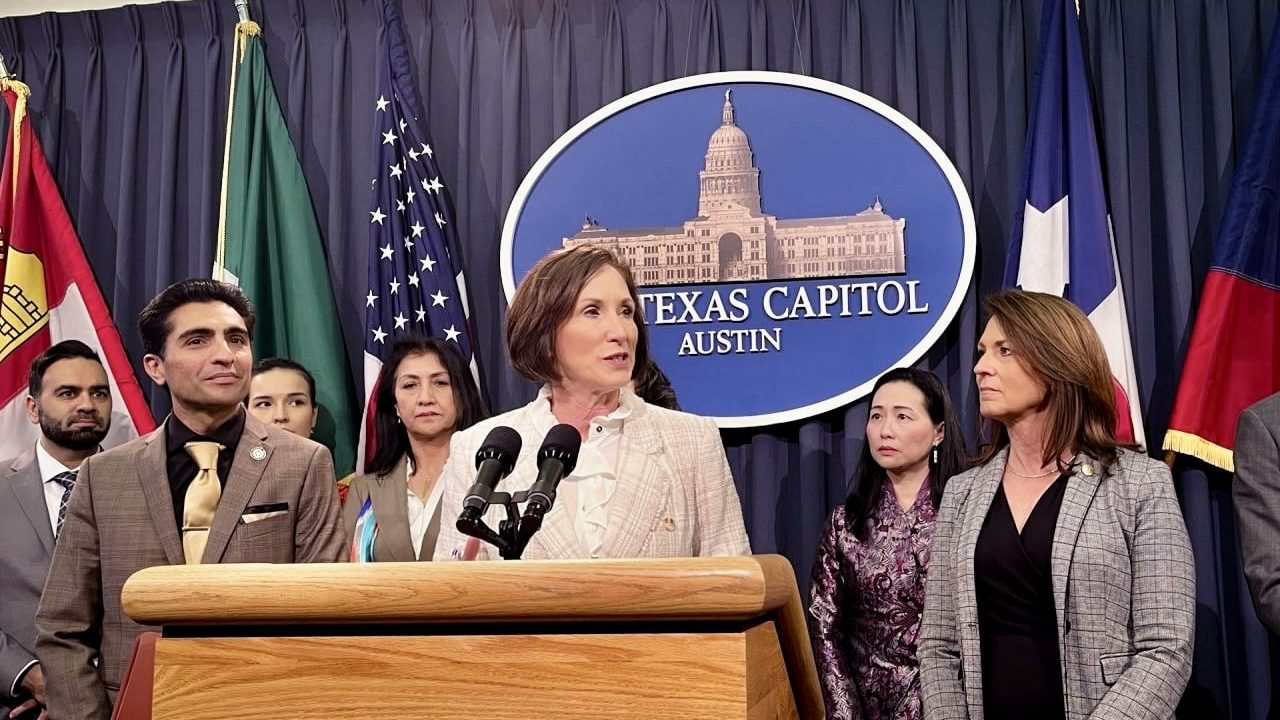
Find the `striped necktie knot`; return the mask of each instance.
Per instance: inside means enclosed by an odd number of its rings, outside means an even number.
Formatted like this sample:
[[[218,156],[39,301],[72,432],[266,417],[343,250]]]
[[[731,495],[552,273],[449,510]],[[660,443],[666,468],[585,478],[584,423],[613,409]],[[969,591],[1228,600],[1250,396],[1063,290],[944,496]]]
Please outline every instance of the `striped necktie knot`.
[[[63,492],[59,504],[54,531],[55,539],[60,533],[66,516],[68,504],[77,479],[77,470],[70,470],[59,473],[50,479],[63,487]]]

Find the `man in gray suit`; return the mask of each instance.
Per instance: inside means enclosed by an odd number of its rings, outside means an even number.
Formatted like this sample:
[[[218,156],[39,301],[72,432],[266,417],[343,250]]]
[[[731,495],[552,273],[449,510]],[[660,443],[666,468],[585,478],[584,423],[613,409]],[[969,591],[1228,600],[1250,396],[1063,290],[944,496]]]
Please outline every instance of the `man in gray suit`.
[[[254,310],[239,288],[207,279],[190,279],[176,283],[151,300],[139,316],[146,374],[170,390],[173,412],[156,431],[87,460],[81,468],[36,617],[36,649],[46,677],[49,714],[57,720],[108,720],[134,641],[144,629],[122,612],[120,590],[131,574],[148,567],[177,564],[331,562],[340,559],[346,543],[336,498],[336,479],[330,454],[323,446],[283,430],[268,427],[246,413],[242,404],[249,388]]]
[[[1280,510],[1280,394],[1274,394],[1245,409],[1238,419],[1234,452],[1235,478],[1232,488],[1243,567],[1254,604],[1260,619],[1273,636],[1280,636]]]
[[[45,677],[35,655],[35,615],[62,518],[82,460],[97,452],[109,429],[112,405],[108,376],[97,354],[83,342],[70,340],[55,344],[34,360],[29,372],[29,393],[26,404],[30,421],[41,428],[40,438],[26,454],[0,462],[0,575],[4,580],[0,585],[0,717],[44,718]]]

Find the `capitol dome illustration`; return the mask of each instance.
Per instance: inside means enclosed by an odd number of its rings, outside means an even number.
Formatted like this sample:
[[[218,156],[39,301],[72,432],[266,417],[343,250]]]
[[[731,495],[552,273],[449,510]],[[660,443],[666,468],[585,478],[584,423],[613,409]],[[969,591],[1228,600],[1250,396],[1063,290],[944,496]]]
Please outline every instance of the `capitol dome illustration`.
[[[748,134],[738,124],[730,90],[725,91],[720,124],[708,138],[703,168],[698,174],[698,215],[675,227],[611,228],[588,215],[576,235],[561,239],[565,248],[587,243],[610,249],[628,263],[641,286],[895,274],[905,273],[904,219],[889,216],[878,198],[856,214],[817,218],[781,219],[764,212],[760,190],[760,170],[755,164]]]

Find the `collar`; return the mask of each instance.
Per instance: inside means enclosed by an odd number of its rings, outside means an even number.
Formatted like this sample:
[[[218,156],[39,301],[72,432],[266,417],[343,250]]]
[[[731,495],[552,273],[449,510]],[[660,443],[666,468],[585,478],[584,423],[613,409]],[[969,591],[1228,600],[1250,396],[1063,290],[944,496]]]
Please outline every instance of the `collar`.
[[[166,423],[166,432],[167,454],[172,455],[185,452],[184,446],[188,442],[199,440],[211,440],[219,443],[228,448],[236,446],[244,430],[246,413],[242,406],[235,415],[210,433],[202,435],[196,433],[183,424],[174,414],[170,414]]]
[[[606,415],[592,417],[589,422],[593,431],[597,428],[615,431],[621,430],[628,419],[637,414],[644,402],[628,388],[621,388],[619,399],[619,406]],[[541,387],[532,405],[534,425],[540,434],[545,435],[554,425],[559,424],[553,413],[551,406],[551,384],[546,384]]]
[[[77,470],[66,466],[59,461],[46,451],[41,442],[37,439],[36,444],[36,458],[41,477],[43,483],[51,482],[54,477],[65,472],[77,472]]]
[[[931,471],[923,481],[911,505],[905,510],[898,504],[892,481],[887,475],[882,479],[881,507],[882,511],[890,513],[889,518],[901,514],[915,514],[922,513],[926,507],[932,505],[932,492],[931,487],[933,480]]]

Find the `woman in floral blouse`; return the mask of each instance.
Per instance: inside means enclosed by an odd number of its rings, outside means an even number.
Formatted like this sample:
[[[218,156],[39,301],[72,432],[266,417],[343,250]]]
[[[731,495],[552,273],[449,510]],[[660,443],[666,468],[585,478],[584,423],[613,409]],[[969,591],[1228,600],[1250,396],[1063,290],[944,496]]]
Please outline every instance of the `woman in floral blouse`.
[[[849,497],[829,517],[812,571],[811,600],[812,633],[828,717],[837,720],[918,720],[922,715],[916,650],[933,526],[946,480],[965,469],[966,453],[950,399],[936,375],[926,371],[898,367],[882,376],[874,387],[859,467]]]

